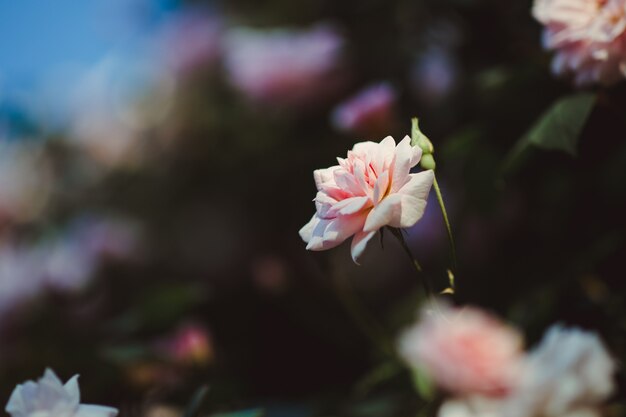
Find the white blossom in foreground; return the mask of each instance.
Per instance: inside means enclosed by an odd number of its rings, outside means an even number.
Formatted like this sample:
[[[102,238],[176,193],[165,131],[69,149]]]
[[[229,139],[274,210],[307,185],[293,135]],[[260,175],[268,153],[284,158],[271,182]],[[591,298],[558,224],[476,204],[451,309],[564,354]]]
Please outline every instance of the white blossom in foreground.
[[[534,415],[555,416],[567,416],[591,409],[600,404],[610,396],[614,389],[613,375],[615,370],[615,363],[597,335],[574,328],[568,329],[557,325],[550,328],[544,337],[540,345],[529,354],[527,369],[519,390],[512,399],[507,416],[526,416],[521,410],[536,410]]]
[[[538,347],[527,355],[520,384],[508,396],[498,399],[492,399],[481,396],[461,397],[447,401],[443,404],[438,413],[438,417],[597,417],[601,415],[600,406],[610,396],[614,389],[613,375],[616,365],[599,338],[595,334],[577,329],[567,329],[560,326],[552,326]]]
[[[80,394],[77,374],[64,384],[61,381],[51,369],[46,369],[44,376],[36,382],[30,381],[17,385],[12,394],[4,410],[13,417],[115,417],[119,411],[115,408],[103,406],[80,404]]]

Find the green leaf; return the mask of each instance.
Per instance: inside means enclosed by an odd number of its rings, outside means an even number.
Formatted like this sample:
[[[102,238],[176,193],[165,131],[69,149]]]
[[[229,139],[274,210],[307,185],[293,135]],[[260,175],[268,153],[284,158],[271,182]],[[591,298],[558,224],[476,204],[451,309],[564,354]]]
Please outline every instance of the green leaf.
[[[504,163],[504,170],[509,171],[514,167],[518,166],[522,157],[531,146],[547,150],[559,150],[576,157],[579,136],[595,104],[596,95],[592,93],[579,93],[559,99],[547,110],[531,128],[528,132],[517,144],[509,154]]]
[[[413,384],[415,389],[422,399],[427,401],[433,399],[435,394],[435,388],[433,383],[430,377],[424,372],[417,369],[413,369],[412,372],[413,380]]]

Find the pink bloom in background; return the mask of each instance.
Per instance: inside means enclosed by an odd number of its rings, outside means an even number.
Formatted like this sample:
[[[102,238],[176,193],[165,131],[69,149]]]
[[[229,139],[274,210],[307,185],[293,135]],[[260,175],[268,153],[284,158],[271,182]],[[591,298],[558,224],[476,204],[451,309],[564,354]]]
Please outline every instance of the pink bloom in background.
[[[402,335],[399,342],[399,352],[408,364],[425,373],[441,387],[453,393],[461,395],[479,394],[492,397],[504,396],[511,391],[517,383],[522,357],[522,338],[517,331],[477,308],[453,308],[440,304],[434,304],[423,311],[419,322]]]
[[[221,50],[222,23],[218,17],[205,10],[198,10],[193,8],[172,16],[164,26],[160,35],[161,39],[159,45],[164,57],[165,62],[176,74],[183,75],[214,64],[219,58]]]
[[[334,93],[342,79],[342,51],[345,41],[334,28],[326,25],[318,25],[309,30],[274,29],[270,30],[258,30],[246,28],[233,29],[227,34],[224,48],[226,69],[232,84],[253,101],[283,105],[306,104]]]
[[[49,291],[68,293],[80,291],[86,288],[106,260],[126,261],[133,260],[141,248],[141,237],[138,225],[127,219],[91,216],[74,220],[70,226],[54,237],[44,239],[28,244],[20,242],[10,236],[6,236],[0,244],[0,326],[4,324],[12,314]]]
[[[395,122],[394,106],[397,98],[396,90],[387,82],[373,85],[366,88],[336,107],[332,114],[332,122],[335,128],[342,131],[364,134],[379,134],[382,132],[391,130]]]
[[[180,327],[170,336],[157,344],[157,349],[165,356],[171,360],[185,364],[205,364],[211,361],[214,355],[213,346],[210,335],[204,327],[194,324],[187,324]]]
[[[545,48],[557,52],[551,65],[555,74],[572,74],[575,82],[578,86],[596,83],[607,85],[612,84],[626,77],[626,0],[536,0],[533,9],[533,16],[545,26],[543,41]]]
[[[317,251],[330,249],[337,246],[353,235],[351,251],[355,262],[365,249],[367,243],[379,229],[385,226],[404,228],[413,226],[422,216],[425,210],[428,196],[434,177],[434,172],[430,170],[410,175],[410,170],[419,163],[422,153],[420,147],[412,147],[408,135],[397,145],[392,137],[388,136],[379,143],[371,142],[357,143],[345,158],[337,158],[339,165],[314,171],[314,178],[318,192],[315,198],[316,212],[310,221],[298,232],[307,245],[307,249]]]

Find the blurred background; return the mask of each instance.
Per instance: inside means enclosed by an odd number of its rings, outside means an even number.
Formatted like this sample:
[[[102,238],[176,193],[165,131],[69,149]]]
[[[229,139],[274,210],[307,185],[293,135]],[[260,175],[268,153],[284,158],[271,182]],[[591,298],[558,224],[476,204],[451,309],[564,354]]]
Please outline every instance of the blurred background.
[[[372,240],[359,267],[352,262],[347,246],[323,253],[307,252],[297,233],[315,211],[312,170],[334,165],[356,142],[409,134],[411,116],[420,116],[421,127],[435,145],[439,176],[458,245],[457,301],[485,306],[523,328],[531,346],[549,324],[559,321],[597,330],[617,357],[626,360],[626,320],[623,259],[626,254],[626,89],[623,84],[601,91],[579,139],[578,156],[534,150],[518,158],[512,151],[537,118],[558,98],[573,92],[570,84],[549,74],[549,55],[541,50],[541,28],[530,16],[531,1],[463,0],[240,0],[219,1],[133,0],[23,0],[0,2],[0,370],[0,397],[7,399],[15,384],[39,376],[48,365],[64,379],[80,372],[83,401],[120,407],[122,415],[179,416],[199,386],[210,387],[202,408],[205,413],[261,409],[269,416],[391,416],[415,413],[421,402],[412,391],[409,374],[370,339],[344,306],[358,302],[391,340],[414,316],[421,300],[420,283],[393,236]],[[447,286],[448,249],[442,216],[434,199],[420,222],[408,232],[410,246],[438,289]]]

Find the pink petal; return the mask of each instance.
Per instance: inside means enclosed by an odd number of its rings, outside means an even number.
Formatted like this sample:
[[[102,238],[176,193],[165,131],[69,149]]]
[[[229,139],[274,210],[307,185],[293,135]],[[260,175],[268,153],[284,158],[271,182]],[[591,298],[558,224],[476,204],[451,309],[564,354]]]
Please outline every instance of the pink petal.
[[[358,213],[354,215],[346,216],[340,216],[332,220],[324,232],[324,241],[332,244],[335,246],[354,234],[362,230],[367,215]],[[338,242],[335,245],[334,242]]]
[[[373,198],[374,204],[378,204],[385,195],[389,187],[389,171],[384,171],[378,178],[375,185]]]
[[[398,223],[398,220],[401,216],[401,194],[392,194],[383,199],[382,201],[371,210],[368,216],[363,229],[366,232],[372,232],[392,223]]]
[[[352,197],[335,203],[332,208],[328,214],[331,216],[335,217],[339,215],[350,215],[355,214],[371,205],[371,200],[367,197]]]
[[[410,179],[397,193],[402,194],[409,195],[418,199],[427,200],[431,188],[434,180],[434,171],[430,170],[426,170],[415,174],[410,174]]]
[[[339,166],[334,166],[324,169],[318,169],[313,172],[315,183],[319,191],[323,184],[334,183],[334,171],[340,168]]]
[[[353,152],[358,155],[362,156],[367,155],[372,155],[375,151],[377,148],[379,144],[371,141],[367,141],[365,142],[361,142],[354,145],[352,151]]]
[[[392,136],[387,136],[381,141],[373,154],[371,163],[374,169],[377,173],[380,173],[387,169],[391,164],[394,158],[395,146],[396,146],[395,141]]]
[[[348,198],[352,197],[352,194],[349,193],[336,186],[324,185],[320,188],[320,191],[328,195],[329,197],[334,199],[338,201]]]
[[[334,173],[335,181],[340,189],[355,196],[362,196],[366,194],[360,183],[356,179],[354,175],[346,171],[342,170],[339,170]]]
[[[385,198],[376,206],[371,210],[368,216],[363,229],[365,231],[374,231],[386,226],[405,228],[413,226],[423,215],[426,205],[426,200],[416,198],[412,196],[404,194],[397,193],[389,195]]]
[[[370,190],[370,186],[369,186],[365,177],[366,173],[366,168],[364,162],[361,160],[356,160],[354,166],[354,176],[358,183],[360,187],[366,195]]]
[[[409,180],[410,169],[418,163],[422,154],[422,150],[418,146],[412,147],[410,143],[411,140],[407,135],[397,146],[395,150],[395,160],[393,168],[392,183],[391,193],[396,192],[406,184]]]
[[[356,233],[352,241],[351,248],[351,253],[353,261],[358,264],[358,259],[363,252],[369,240],[374,236],[376,232],[360,232]]]

